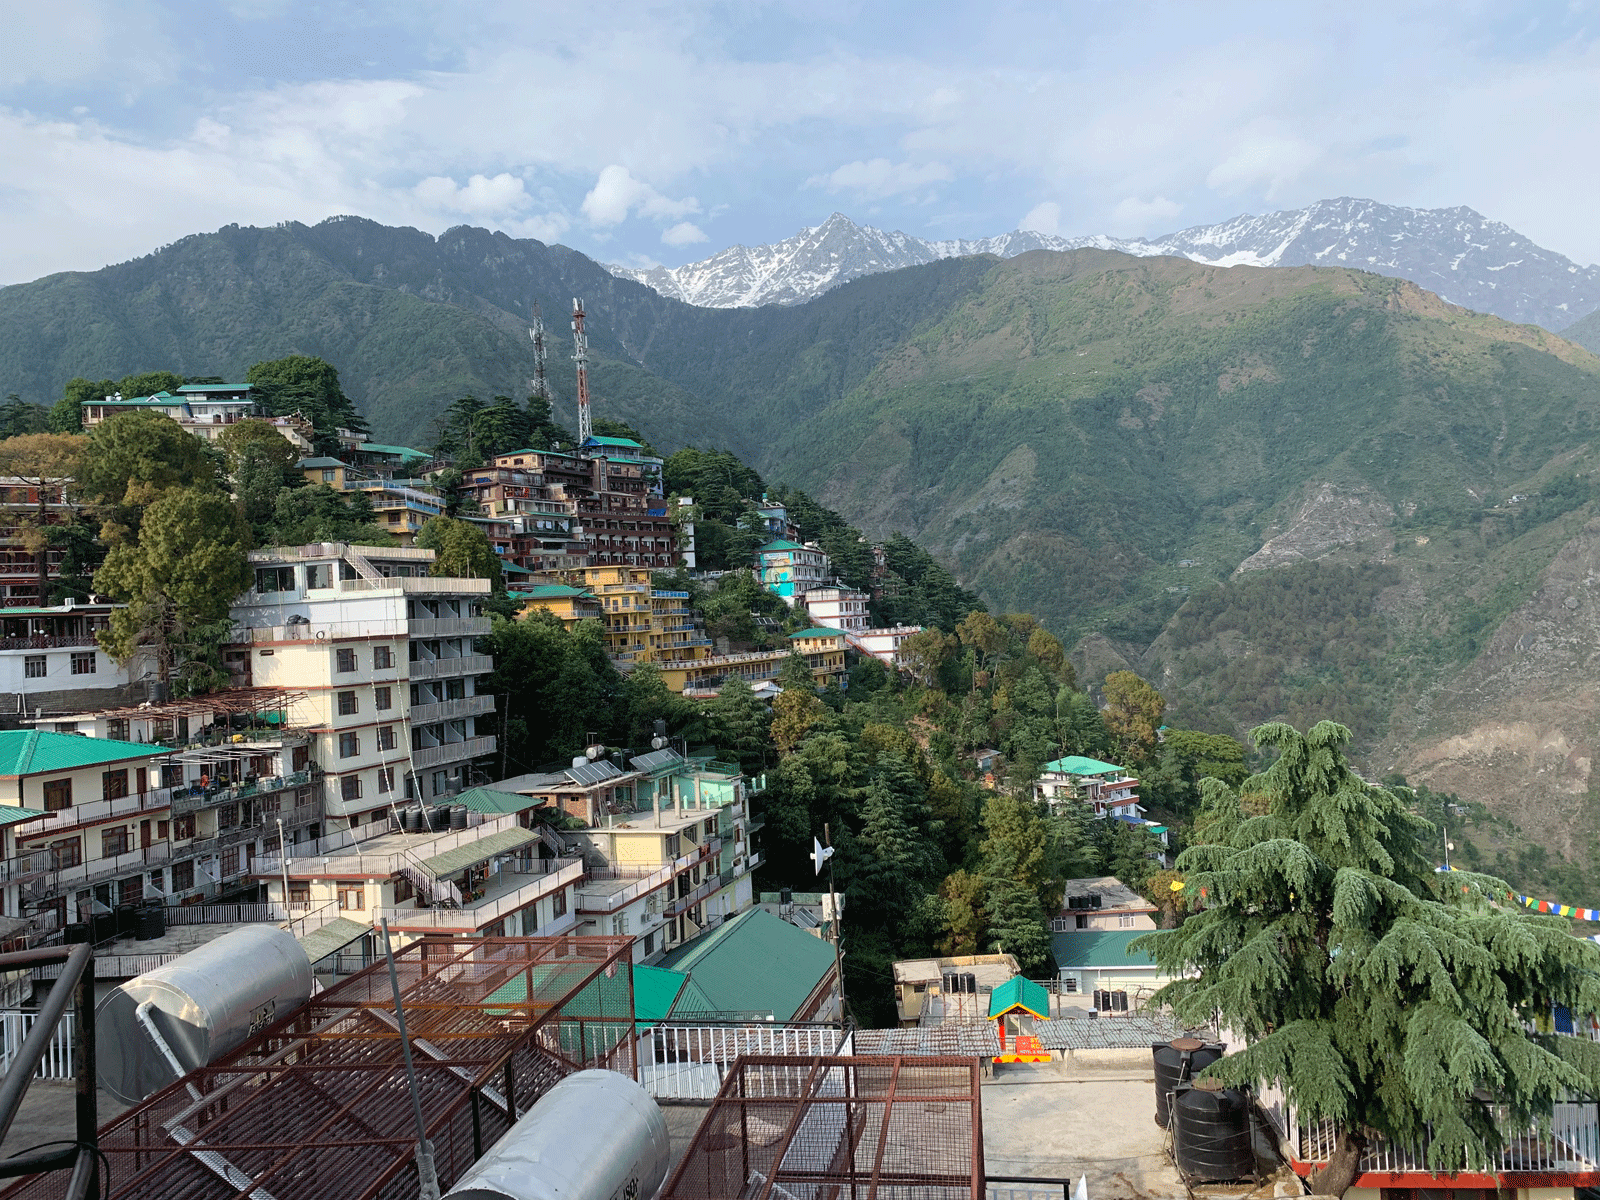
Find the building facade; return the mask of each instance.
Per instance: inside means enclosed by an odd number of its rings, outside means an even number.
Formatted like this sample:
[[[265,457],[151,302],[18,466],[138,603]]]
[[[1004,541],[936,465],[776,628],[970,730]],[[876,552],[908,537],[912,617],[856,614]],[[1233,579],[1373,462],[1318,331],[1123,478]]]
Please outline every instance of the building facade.
[[[144,698],[154,671],[153,657],[143,650],[121,665],[100,649],[95,634],[107,628],[114,605],[68,600],[57,606],[0,609],[0,711],[37,716],[132,703]]]
[[[251,552],[256,582],[231,610],[235,627],[223,660],[240,685],[275,687],[305,694],[292,709],[292,719],[312,735],[311,756],[323,769],[323,799],[328,816],[353,825],[380,819],[394,804],[449,796],[471,785],[471,761],[493,754],[497,739],[476,725],[494,711],[494,697],[477,692],[477,679],[493,669],[492,657],[476,653],[475,640],[490,631],[481,606],[490,589],[489,581],[428,576],[434,551],[415,548],[375,548],[326,543]]]

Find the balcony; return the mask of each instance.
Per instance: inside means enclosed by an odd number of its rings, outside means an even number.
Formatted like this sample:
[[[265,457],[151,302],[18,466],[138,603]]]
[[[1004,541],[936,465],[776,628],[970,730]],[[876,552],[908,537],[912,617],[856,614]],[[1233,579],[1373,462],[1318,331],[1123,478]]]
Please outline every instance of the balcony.
[[[413,638],[427,638],[469,636],[487,636],[491,631],[491,619],[486,616],[461,618],[415,618],[409,621],[409,635]]]
[[[312,781],[312,773],[307,769],[286,776],[269,778],[227,787],[220,786],[202,790],[198,787],[172,789],[171,806],[173,814],[180,815],[232,801],[270,795],[283,791],[309,785]]]
[[[492,753],[497,745],[495,736],[480,736],[453,743],[448,743],[433,747],[412,750],[411,760],[415,769],[419,771]]]
[[[502,869],[488,887],[483,899],[454,908],[422,908],[410,906],[378,907],[371,911],[374,923],[387,918],[394,927],[409,930],[478,930],[488,927],[545,896],[563,889],[583,878],[584,866],[582,859],[536,860],[528,870]],[[539,929],[539,936],[549,936],[556,929]]]
[[[476,695],[463,698],[411,705],[409,709],[409,718],[414,726],[426,725],[443,720],[476,715],[492,712],[495,706],[493,695]]]
[[[20,840],[42,835],[55,835],[88,823],[164,810],[170,807],[172,788],[157,788],[115,799],[92,801],[76,804],[13,827],[15,839]]]
[[[486,674],[494,670],[494,659],[487,655],[466,655],[453,658],[419,659],[409,661],[409,678],[414,681],[460,676]]]
[[[591,915],[608,915],[616,912],[650,892],[671,883],[676,867],[670,865],[635,875],[626,870],[606,869],[591,872],[590,880],[578,894],[577,908],[580,913]]]
[[[718,874],[712,873],[699,885],[685,895],[670,899],[665,908],[665,916],[670,917],[680,915],[719,890],[722,885]]]
[[[0,651],[9,650],[34,650],[68,648],[85,648],[98,646],[95,636],[91,633],[81,635],[35,635],[0,638]],[[36,569],[32,569],[33,577],[37,577]]]

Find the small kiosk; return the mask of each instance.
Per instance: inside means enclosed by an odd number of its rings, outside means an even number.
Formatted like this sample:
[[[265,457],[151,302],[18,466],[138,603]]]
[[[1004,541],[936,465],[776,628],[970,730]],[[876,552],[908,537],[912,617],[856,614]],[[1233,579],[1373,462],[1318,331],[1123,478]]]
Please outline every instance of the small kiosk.
[[[995,1022],[1000,1051],[993,1061],[997,1063],[1026,1063],[1049,1062],[1052,1054],[1042,1048],[1033,1028],[1033,1020],[1048,1020],[1050,1015],[1049,994],[1043,986],[1018,975],[992,990],[988,1017]],[[1008,1043],[1008,1024],[1012,1032]]]

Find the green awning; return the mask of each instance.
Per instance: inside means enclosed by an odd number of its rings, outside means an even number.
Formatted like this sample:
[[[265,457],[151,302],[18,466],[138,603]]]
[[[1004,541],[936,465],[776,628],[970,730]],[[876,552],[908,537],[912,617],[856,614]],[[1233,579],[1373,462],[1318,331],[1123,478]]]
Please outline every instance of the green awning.
[[[475,840],[454,849],[422,861],[421,866],[436,878],[449,878],[472,866],[500,855],[508,853],[538,840],[538,835],[530,830],[515,828],[501,831]]]
[[[340,917],[297,939],[313,964],[345,947],[373,930],[373,926],[344,917]]]

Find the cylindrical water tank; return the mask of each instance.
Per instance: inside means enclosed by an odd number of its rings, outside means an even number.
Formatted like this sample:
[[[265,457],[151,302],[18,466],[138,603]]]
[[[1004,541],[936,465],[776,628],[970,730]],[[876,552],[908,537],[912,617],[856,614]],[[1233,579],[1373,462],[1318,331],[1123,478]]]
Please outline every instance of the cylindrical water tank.
[[[468,826],[468,808],[464,805],[451,806],[450,813],[450,829],[455,830],[465,830]]]
[[[1245,1091],[1226,1088],[1216,1080],[1206,1079],[1192,1084],[1186,1082],[1178,1085],[1173,1094],[1171,1112],[1174,1158],[1179,1169],[1192,1182],[1218,1182],[1242,1180],[1255,1175],[1255,1158],[1251,1139],[1249,1098]]]
[[[653,1197],[665,1180],[671,1159],[668,1135],[663,1113],[644,1088],[624,1075],[612,1071],[588,1070],[572,1074],[554,1086],[447,1192],[445,1200],[609,1200],[616,1196]]]
[[[1206,1043],[1196,1038],[1179,1038],[1171,1041],[1152,1044],[1156,1098],[1155,1122],[1164,1129],[1168,1124],[1169,1098],[1179,1083],[1191,1080],[1201,1071],[1224,1055],[1227,1046],[1222,1043]]]
[[[311,962],[292,934],[271,924],[240,928],[108,991],[97,1006],[97,1065],[100,1085],[124,1104],[134,1104],[180,1077],[137,1016],[140,1005],[150,1002],[149,1018],[186,1072],[217,1059],[309,999],[312,987]]]
[[[149,906],[138,910],[136,917],[135,936],[138,941],[147,941],[164,937],[166,930],[166,919],[164,906]]]

